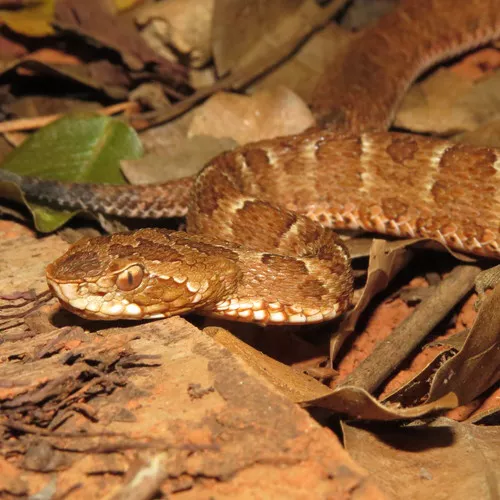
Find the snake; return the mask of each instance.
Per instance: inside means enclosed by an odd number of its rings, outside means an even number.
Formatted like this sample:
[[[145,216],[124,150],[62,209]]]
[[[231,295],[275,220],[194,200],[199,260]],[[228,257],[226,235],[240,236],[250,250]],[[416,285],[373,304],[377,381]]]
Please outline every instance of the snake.
[[[500,0],[476,0],[463,3],[458,9],[454,0],[402,0],[398,6],[356,37],[341,57],[325,70],[310,104],[319,126],[296,135],[263,140],[225,152],[208,162],[198,175],[154,185],[107,185],[64,183],[0,171],[0,179],[18,183],[26,198],[55,208],[75,209],[133,218],[186,217],[186,232],[152,228],[80,240],[46,269],[47,283],[63,307],[85,318],[106,320],[162,318],[191,312],[231,320],[266,324],[310,324],[334,319],[350,308],[353,294],[353,277],[348,250],[334,229],[357,229],[403,238],[432,238],[459,252],[498,259],[500,255],[499,219],[500,149],[454,143],[444,139],[387,131],[405,91],[418,76],[436,63],[490,41],[500,36]]]

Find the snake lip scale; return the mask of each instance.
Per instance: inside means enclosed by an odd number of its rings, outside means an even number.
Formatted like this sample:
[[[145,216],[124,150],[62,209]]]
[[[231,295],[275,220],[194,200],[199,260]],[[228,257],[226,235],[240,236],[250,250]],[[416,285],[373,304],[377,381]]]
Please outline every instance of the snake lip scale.
[[[496,38],[500,33],[500,0],[473,0],[457,9],[455,0],[402,0],[397,8],[361,34],[348,48],[348,53],[325,72],[311,105],[320,123],[328,123],[328,127],[250,144],[215,157],[197,176],[153,186],[117,186],[68,184],[18,176],[0,171],[0,178],[19,184],[27,199],[66,209],[80,209],[128,217],[162,217],[187,216],[187,233],[148,229],[80,241],[47,268],[47,283],[64,307],[84,317],[95,319],[139,319],[164,317],[190,312],[262,324],[307,324],[333,319],[351,306],[353,280],[347,249],[333,229],[359,229],[400,237],[431,237],[458,251],[500,259],[499,222],[500,150],[453,143],[442,139],[386,132],[397,107],[413,78],[438,61]]]

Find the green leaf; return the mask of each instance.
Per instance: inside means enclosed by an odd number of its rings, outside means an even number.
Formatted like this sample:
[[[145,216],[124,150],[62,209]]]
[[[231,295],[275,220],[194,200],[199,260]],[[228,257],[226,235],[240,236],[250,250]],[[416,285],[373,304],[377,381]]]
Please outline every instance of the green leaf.
[[[134,129],[115,119],[98,115],[70,115],[44,127],[35,133],[18,148],[10,153],[0,167],[21,175],[64,181],[123,184],[125,180],[120,170],[120,160],[140,158],[143,152],[140,140]],[[33,215],[36,228],[43,232],[53,231],[65,223],[78,212],[58,211],[26,202]]]

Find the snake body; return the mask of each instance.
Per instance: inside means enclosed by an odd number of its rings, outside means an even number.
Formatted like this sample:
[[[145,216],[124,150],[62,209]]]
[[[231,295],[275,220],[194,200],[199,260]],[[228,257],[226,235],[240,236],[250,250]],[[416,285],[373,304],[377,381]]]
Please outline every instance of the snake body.
[[[67,184],[30,178],[16,179],[28,198],[61,208],[81,208],[121,216],[158,217],[187,216],[187,234],[153,228],[80,241],[47,268],[48,284],[64,306],[84,317],[105,319],[166,317],[191,311],[260,324],[313,323],[333,318],[348,309],[352,293],[352,276],[347,249],[331,228],[354,228],[402,237],[432,237],[457,250],[496,258],[500,257],[499,234],[500,150],[456,144],[443,140],[376,130],[387,128],[398,102],[413,78],[435,61],[494,38],[500,31],[500,0],[471,1],[458,9],[452,0],[406,1],[352,44],[348,50],[359,58],[347,57],[328,71],[312,105],[321,121],[330,123],[329,127],[251,144],[216,157],[196,176],[153,186],[99,186]]]

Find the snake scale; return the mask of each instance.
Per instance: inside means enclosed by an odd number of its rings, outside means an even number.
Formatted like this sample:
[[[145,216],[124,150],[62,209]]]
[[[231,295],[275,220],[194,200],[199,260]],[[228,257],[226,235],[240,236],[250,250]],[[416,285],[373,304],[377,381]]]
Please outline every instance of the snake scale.
[[[500,258],[499,217],[500,149],[480,148],[421,136],[386,132],[398,105],[411,82],[433,63],[494,39],[500,34],[500,0],[474,0],[458,6],[454,0],[402,0],[396,9],[362,32],[348,48],[348,53],[327,70],[316,91],[312,107],[323,128],[243,146],[212,159],[196,178],[186,178],[152,186],[118,186],[70,184],[16,176],[5,172],[0,175],[20,184],[27,198],[47,205],[131,217],[187,217],[187,233],[152,229],[82,240],[47,268],[47,282],[64,307],[84,317],[104,319],[135,319],[163,317],[191,312],[263,324],[299,324],[319,322],[334,318],[349,308],[352,292],[352,276],[347,249],[331,228],[355,228],[401,237],[427,237],[437,239],[454,249],[483,256]]]

